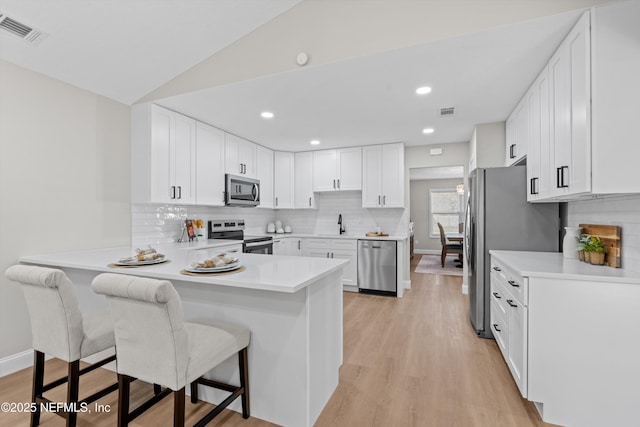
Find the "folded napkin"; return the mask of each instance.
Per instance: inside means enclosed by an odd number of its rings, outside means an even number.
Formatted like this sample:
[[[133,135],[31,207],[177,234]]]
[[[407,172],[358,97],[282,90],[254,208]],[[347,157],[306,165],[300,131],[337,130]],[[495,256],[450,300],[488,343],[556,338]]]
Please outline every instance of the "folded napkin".
[[[148,249],[136,249],[136,255],[127,258],[123,258],[118,261],[120,262],[132,262],[147,261],[164,258],[164,254],[159,253],[153,248],[149,246]]]
[[[236,263],[239,258],[231,257],[224,253],[222,253],[210,259],[205,260],[200,262],[193,262],[190,267],[197,268],[209,268],[220,267],[231,264]]]

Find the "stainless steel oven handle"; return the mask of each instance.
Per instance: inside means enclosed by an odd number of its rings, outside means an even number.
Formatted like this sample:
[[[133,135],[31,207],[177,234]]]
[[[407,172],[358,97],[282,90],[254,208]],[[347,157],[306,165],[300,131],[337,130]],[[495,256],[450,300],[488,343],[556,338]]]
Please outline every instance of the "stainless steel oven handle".
[[[258,201],[259,199],[259,188],[258,184],[253,184],[252,192],[253,200],[254,201]]]

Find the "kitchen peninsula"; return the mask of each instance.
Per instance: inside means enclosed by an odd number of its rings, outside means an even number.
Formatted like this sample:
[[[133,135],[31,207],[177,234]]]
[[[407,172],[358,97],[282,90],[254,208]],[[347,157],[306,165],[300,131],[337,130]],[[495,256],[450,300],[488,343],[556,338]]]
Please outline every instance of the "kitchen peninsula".
[[[245,254],[238,255],[243,268],[237,272],[215,275],[185,275],[180,272],[193,262],[209,258],[220,252],[220,248],[190,249],[179,249],[175,247],[157,247],[169,261],[164,263],[133,268],[113,268],[108,265],[135,252],[131,247],[116,248],[22,257],[22,263],[61,268],[74,284],[82,310],[93,311],[106,308],[106,301],[91,291],[90,286],[93,277],[104,272],[118,273],[149,277],[171,281],[181,297],[186,320],[218,320],[238,323],[250,329],[252,334],[249,349],[249,370],[252,416],[285,426],[312,426],[338,384],[338,371],[343,358],[342,292],[341,275],[347,260],[333,259]],[[212,378],[238,383],[237,362],[232,357],[212,371]],[[225,395],[215,390],[202,390],[201,399],[216,403]],[[229,408],[239,411],[241,406],[236,402]]]

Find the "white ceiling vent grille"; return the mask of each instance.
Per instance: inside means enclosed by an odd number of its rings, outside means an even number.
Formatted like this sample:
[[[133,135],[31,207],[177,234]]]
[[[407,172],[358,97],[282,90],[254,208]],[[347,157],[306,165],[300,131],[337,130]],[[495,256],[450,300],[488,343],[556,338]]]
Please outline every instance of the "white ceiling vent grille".
[[[33,45],[37,45],[49,35],[47,34],[28,26],[0,13],[0,28],[8,32],[21,38],[25,41]]]
[[[441,108],[438,113],[439,117],[450,117],[454,116],[455,112],[455,107],[444,107],[446,108]]]

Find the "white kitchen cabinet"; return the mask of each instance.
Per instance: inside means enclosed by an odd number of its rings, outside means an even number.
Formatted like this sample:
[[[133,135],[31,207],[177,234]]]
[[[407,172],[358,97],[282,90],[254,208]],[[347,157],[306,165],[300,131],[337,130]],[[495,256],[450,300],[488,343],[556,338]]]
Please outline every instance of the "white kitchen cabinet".
[[[400,143],[369,146],[362,147],[363,178],[362,187],[362,203],[364,208],[404,208],[404,145]]]
[[[313,152],[299,152],[294,154],[294,207],[297,209],[312,209],[316,208],[315,194],[313,188]]]
[[[286,243],[287,249],[286,254],[292,256],[303,256],[303,245],[304,239],[300,238],[291,237],[286,239]]]
[[[326,258],[349,259],[350,263],[344,267],[342,281],[346,290],[357,291],[357,240],[353,239],[321,239],[311,238],[309,239],[304,239],[304,256]]]
[[[628,171],[637,168],[637,159],[640,155],[640,145],[635,142],[637,138],[636,118],[640,116],[640,87],[637,83],[637,77],[640,73],[640,51],[636,45],[640,35],[640,27],[637,23],[640,12],[640,2],[625,1],[599,6],[584,14],[554,54],[537,82],[548,85],[550,122],[549,144],[547,149],[545,127],[545,110],[541,109],[541,139],[532,136],[531,150],[540,152],[540,172],[536,170],[538,162],[534,158],[532,165],[527,159],[529,194],[532,187],[531,179],[540,176],[539,182],[533,182],[535,197],[528,197],[530,201],[556,201],[586,199],[599,195],[640,192],[640,180],[628,179]],[[546,72],[547,83],[540,80]],[[548,163],[549,169],[543,170]]]
[[[201,122],[196,122],[196,204],[200,205],[215,206],[225,206],[225,200],[224,194],[225,186],[224,166],[225,158],[224,152],[225,146],[225,137],[223,131]]]
[[[330,191],[337,191],[358,190],[362,189],[362,147],[353,147],[335,150],[323,150],[313,152],[313,191],[319,192]]]
[[[275,237],[273,240],[273,255],[288,255],[287,250],[287,240],[289,239],[279,237]]]
[[[543,71],[526,94],[528,104],[529,122],[529,144],[527,158],[527,181],[528,185],[527,200],[532,201],[542,198],[548,198],[550,194],[551,175],[550,170],[550,164],[551,158],[550,154],[551,130],[550,95],[548,66]]]
[[[166,109],[157,105],[151,105],[151,129],[150,152],[150,202],[155,203],[188,204],[195,204],[196,198],[195,173],[196,169],[195,120]]]
[[[528,393],[527,382],[528,376],[527,369],[528,339],[526,295],[527,295],[527,285],[525,279],[512,272],[502,263],[492,257],[491,266],[491,324],[492,332],[496,340],[522,396],[526,398]]]
[[[506,125],[505,166],[510,166],[519,162],[525,157],[527,153],[529,134],[529,121],[527,97],[525,96],[519,103],[507,120]]]
[[[260,182],[260,203],[259,208],[274,208],[274,152],[267,148],[258,145],[256,148],[256,177]]]
[[[256,154],[257,148],[256,144],[226,132],[225,137],[225,167],[226,173],[254,178],[256,178]]]
[[[294,153],[276,151],[274,154],[274,198],[273,207],[276,209],[281,209],[294,208]]]

